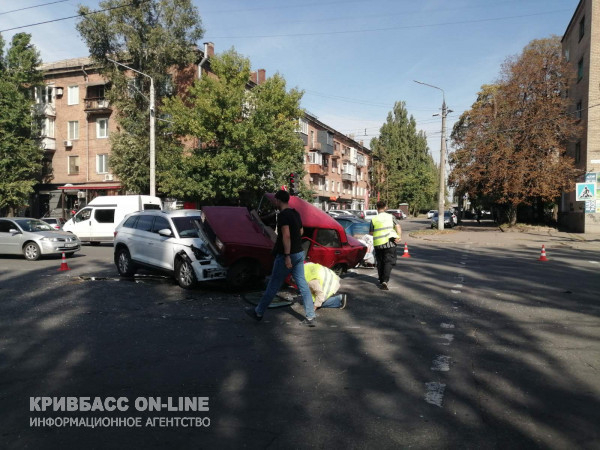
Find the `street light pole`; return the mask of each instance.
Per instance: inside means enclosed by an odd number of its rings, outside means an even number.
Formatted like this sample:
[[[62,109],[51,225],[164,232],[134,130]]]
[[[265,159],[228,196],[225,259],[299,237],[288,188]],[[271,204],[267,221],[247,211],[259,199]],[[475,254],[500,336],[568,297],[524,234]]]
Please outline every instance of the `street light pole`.
[[[443,89],[436,86],[415,80],[412,81],[442,91],[443,96],[442,111],[442,128],[440,152],[440,173],[438,199],[438,230],[444,230],[445,202],[445,170],[446,148],[446,119],[448,111],[445,101],[445,93]]]
[[[149,141],[150,149],[150,166],[149,170],[150,182],[149,196],[156,196],[156,188],[155,169],[156,165],[155,158],[156,160],[155,149],[155,92],[154,81],[152,77],[146,74],[114,60],[107,58],[108,61],[126,68],[142,75],[150,79],[150,94],[149,103],[150,117],[149,121],[150,131]]]

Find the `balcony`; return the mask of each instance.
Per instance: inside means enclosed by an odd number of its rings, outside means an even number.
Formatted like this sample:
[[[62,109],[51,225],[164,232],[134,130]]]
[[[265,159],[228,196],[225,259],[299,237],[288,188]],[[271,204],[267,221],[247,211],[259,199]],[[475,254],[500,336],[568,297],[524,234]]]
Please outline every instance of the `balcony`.
[[[313,150],[317,151],[321,151],[322,146],[320,142],[315,142],[317,141],[310,143],[309,148],[309,150],[313,151]]]
[[[358,155],[357,163],[357,167],[365,167],[366,165],[366,157],[363,155]]]
[[[35,115],[39,116],[56,117],[56,111],[55,106],[51,103],[39,103],[34,105],[34,111]]]
[[[354,174],[346,173],[342,173],[341,177],[343,181],[348,181],[355,182],[356,180],[356,175]]]
[[[113,112],[110,107],[108,99],[101,97],[93,97],[84,99],[85,105],[84,111],[91,114],[105,114]]]
[[[56,142],[55,138],[45,137],[43,138],[42,139],[41,144],[42,148],[46,151],[56,151]]]
[[[325,166],[325,168],[319,164],[309,164],[308,167],[308,173],[311,174],[316,175],[320,175],[324,176],[328,174],[328,170]]]

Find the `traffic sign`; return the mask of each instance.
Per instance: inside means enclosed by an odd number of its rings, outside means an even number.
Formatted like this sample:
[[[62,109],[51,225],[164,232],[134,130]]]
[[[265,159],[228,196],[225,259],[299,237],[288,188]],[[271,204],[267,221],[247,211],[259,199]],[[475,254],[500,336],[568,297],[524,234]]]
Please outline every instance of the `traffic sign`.
[[[576,201],[587,201],[596,199],[596,182],[590,183],[576,183]]]

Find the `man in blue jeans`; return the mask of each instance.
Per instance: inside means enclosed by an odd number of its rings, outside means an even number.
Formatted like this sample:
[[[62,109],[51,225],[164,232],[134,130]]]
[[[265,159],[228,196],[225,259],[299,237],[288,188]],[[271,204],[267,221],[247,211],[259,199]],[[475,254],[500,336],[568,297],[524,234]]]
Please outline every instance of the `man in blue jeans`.
[[[304,265],[305,278],[311,291],[315,307],[318,308],[335,308],[344,309],[347,304],[347,294],[336,294],[340,287],[340,279],[333,271],[326,267],[315,263],[308,263]]]
[[[264,313],[281,287],[286,277],[291,273],[302,297],[305,310],[306,318],[301,324],[310,327],[316,327],[316,321],[312,296],[304,274],[304,253],[302,247],[301,237],[303,233],[302,223],[300,215],[295,209],[289,207],[289,192],[280,189],[275,195],[276,205],[280,212],[277,221],[277,237],[273,252],[275,256],[271,277],[267,287],[259,303],[256,308],[249,307],[245,308],[246,314],[258,321],[262,320]]]

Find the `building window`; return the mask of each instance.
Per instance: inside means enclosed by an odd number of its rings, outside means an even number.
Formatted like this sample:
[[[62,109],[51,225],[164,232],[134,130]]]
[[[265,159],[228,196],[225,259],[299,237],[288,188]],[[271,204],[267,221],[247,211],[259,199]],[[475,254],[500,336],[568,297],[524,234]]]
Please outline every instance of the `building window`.
[[[579,163],[581,160],[581,143],[579,142],[578,141],[575,145],[575,163]]]
[[[107,138],[108,136],[108,120],[107,118],[103,118],[101,119],[97,119],[96,122],[96,136],[98,139],[103,138]]]
[[[68,140],[75,140],[79,139],[79,125],[78,121],[69,121],[68,124],[68,131],[67,136]]]
[[[321,165],[322,163],[322,154],[318,152],[309,152],[308,157],[309,163],[312,164],[316,164]]]
[[[55,136],[54,128],[55,124],[55,120],[54,118],[46,117],[48,118],[44,118],[41,120],[40,129],[40,133],[41,137],[45,137],[54,138]]]
[[[585,16],[583,16],[579,23],[579,39],[580,41],[583,37],[585,33]]]
[[[100,154],[96,156],[97,173],[100,174],[108,173],[108,154]]]
[[[579,101],[576,106],[576,117],[577,119],[581,119],[582,117],[582,101]]]
[[[583,77],[583,71],[584,73],[583,66],[583,56],[578,63],[577,76],[577,81],[580,81]]]
[[[569,49],[566,49],[565,52],[565,59],[568,63],[570,60],[570,53]]]
[[[327,136],[327,144],[332,146],[334,145],[333,136],[333,135],[328,133]]]
[[[68,100],[67,104],[70,105],[75,105],[79,104],[79,86],[69,86],[68,89],[67,94]]]
[[[70,175],[74,175],[79,174],[79,156],[69,156],[68,159],[68,174]]]
[[[37,104],[54,104],[54,98],[53,94],[54,94],[53,86],[41,86],[35,88],[35,100]]]
[[[299,129],[301,133],[308,135],[308,123],[305,118],[300,118],[299,121]]]

